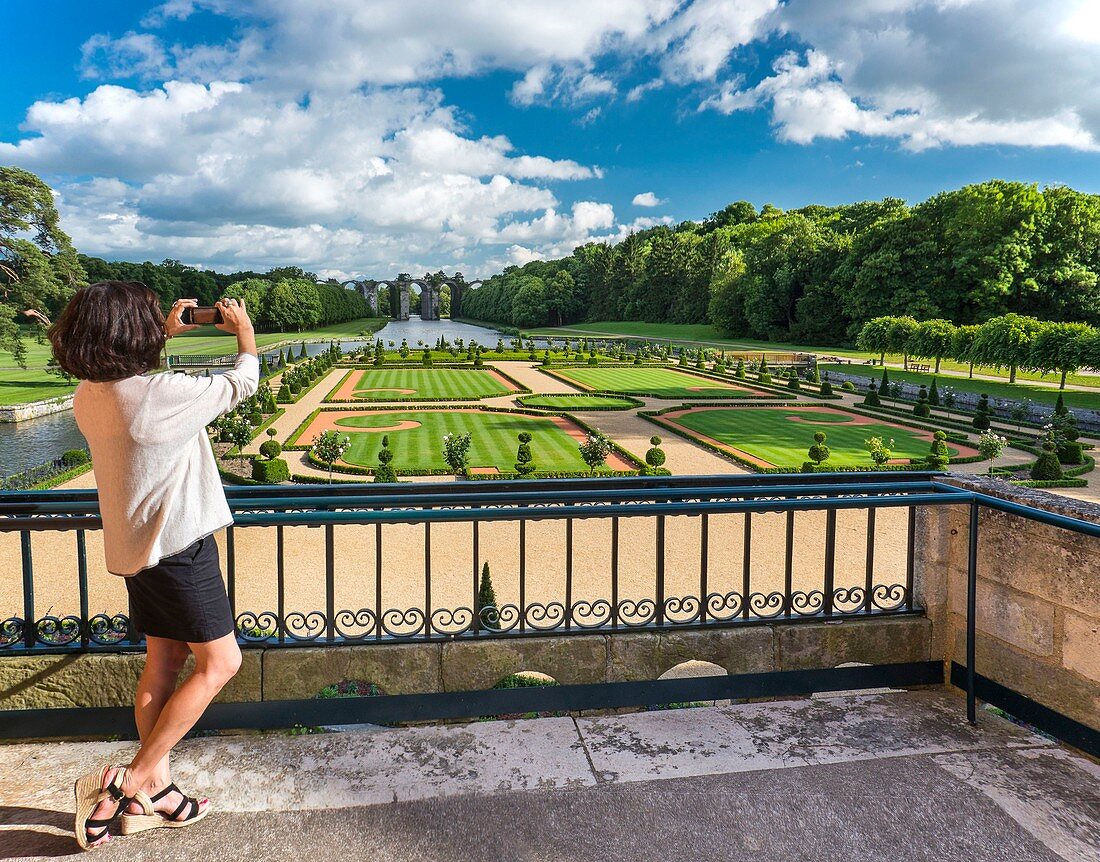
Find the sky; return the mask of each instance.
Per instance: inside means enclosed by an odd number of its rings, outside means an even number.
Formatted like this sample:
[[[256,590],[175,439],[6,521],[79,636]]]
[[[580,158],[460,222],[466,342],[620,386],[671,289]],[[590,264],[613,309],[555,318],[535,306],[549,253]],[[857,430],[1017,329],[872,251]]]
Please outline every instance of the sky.
[[[462,271],[470,280],[537,259],[564,256],[585,241],[614,241],[649,225],[700,219],[738,199],[787,208],[898,196],[914,204],[940,191],[996,177],[1100,193],[1100,2],[1094,0],[386,0],[5,0],[5,49],[0,55],[0,161],[40,174],[54,188],[63,223],[79,251],[113,260],[175,260],[224,271],[298,265],[326,277],[391,277],[399,272]]]

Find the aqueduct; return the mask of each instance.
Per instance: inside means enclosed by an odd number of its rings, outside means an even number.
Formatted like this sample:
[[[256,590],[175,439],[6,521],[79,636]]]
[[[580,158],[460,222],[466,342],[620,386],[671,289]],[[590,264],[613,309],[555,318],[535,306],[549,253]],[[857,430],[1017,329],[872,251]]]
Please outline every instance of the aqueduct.
[[[481,278],[470,282],[447,279],[434,284],[426,279],[400,279],[388,280],[352,279],[341,283],[346,288],[352,286],[366,298],[375,315],[379,314],[380,304],[380,291],[386,288],[389,292],[389,312],[391,317],[397,320],[408,320],[410,313],[410,290],[415,284],[420,290],[420,316],[422,320],[440,320],[440,296],[443,286],[450,287],[450,312],[452,317],[460,316],[463,290],[482,284]]]

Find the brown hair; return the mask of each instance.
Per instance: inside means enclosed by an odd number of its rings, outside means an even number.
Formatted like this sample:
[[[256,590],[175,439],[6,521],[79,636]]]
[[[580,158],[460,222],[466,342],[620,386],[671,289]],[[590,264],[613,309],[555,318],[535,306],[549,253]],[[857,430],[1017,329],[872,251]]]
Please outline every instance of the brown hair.
[[[165,342],[164,317],[157,295],[141,282],[105,281],[91,284],[77,291],[48,332],[56,361],[65,372],[79,379],[100,382],[117,380],[143,373],[157,366]]]

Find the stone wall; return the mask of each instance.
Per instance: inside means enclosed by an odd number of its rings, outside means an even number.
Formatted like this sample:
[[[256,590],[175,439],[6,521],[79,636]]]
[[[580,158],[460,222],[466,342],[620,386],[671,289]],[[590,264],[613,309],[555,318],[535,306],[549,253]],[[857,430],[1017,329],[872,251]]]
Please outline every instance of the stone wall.
[[[0,422],[19,422],[63,412],[72,408],[73,395],[23,404],[0,407]]]
[[[982,508],[979,513],[975,671],[1061,713],[1100,731],[1100,540],[1012,515]],[[949,506],[918,512],[916,575],[917,599],[925,608],[932,626],[932,652],[965,666],[966,660],[966,615],[969,506]],[[1088,521],[1100,522],[1100,506],[1035,490],[1011,488],[987,479],[954,477],[952,484]]]
[[[649,633],[643,632],[453,641],[447,643],[246,649],[242,669],[218,700],[234,702],[311,698],[327,685],[347,678],[375,682],[387,695],[487,689],[512,672],[531,671],[547,674],[562,684],[654,680],[685,661],[711,662],[732,674],[833,667],[850,662],[881,664],[930,660],[930,624],[923,616],[899,617]],[[144,659],[143,654],[99,654],[0,657],[0,709],[130,705]]]

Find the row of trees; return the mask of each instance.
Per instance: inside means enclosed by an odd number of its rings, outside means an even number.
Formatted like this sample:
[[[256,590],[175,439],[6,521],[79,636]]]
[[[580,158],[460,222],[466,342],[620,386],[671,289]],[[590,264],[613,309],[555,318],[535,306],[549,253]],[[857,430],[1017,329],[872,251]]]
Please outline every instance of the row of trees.
[[[975,364],[1009,369],[1009,382],[1015,382],[1018,369],[1061,373],[1061,388],[1065,387],[1067,375],[1083,367],[1100,370],[1100,329],[1082,322],[1044,321],[1028,316],[1011,313],[992,318],[979,325],[958,325],[941,318],[919,321],[910,316],[880,316],[867,321],[859,331],[856,342],[861,349],[879,353],[882,360],[887,353],[903,354],[907,365],[909,356],[936,361],[934,371],[938,373],[943,358],[970,364],[971,377]]]
[[[690,222],[633,233],[615,246],[594,242],[577,248],[569,258],[511,267],[463,296],[462,316],[518,326],[557,325],[583,321],[624,320],[683,323],[712,323],[727,335],[826,345],[850,342],[868,319],[885,314],[949,320],[968,326],[1010,313],[1047,320],[1100,323],[1100,197],[1060,186],[1040,189],[1034,185],[996,180],[941,193],[911,208],[895,198],[831,207],[814,205],[786,212],[769,205],[758,211],[750,202],[736,202],[702,222]]]

